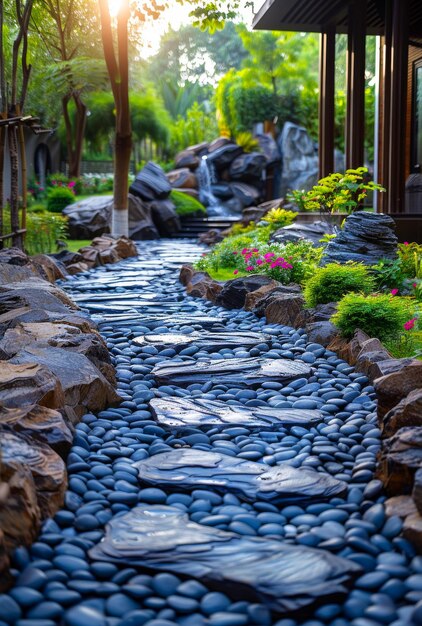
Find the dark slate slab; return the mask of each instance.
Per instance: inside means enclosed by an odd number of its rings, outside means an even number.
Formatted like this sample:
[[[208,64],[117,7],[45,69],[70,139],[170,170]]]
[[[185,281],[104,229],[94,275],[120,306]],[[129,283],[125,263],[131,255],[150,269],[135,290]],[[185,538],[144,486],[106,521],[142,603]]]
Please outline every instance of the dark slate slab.
[[[89,551],[91,559],[123,564],[149,570],[170,572],[199,579],[205,584],[224,591],[234,599],[263,602],[274,611],[283,614],[301,610],[301,616],[316,603],[341,598],[353,580],[362,571],[355,563],[333,555],[329,552],[297,545],[289,545],[273,540],[242,536],[215,528],[200,525],[189,520],[188,516],[177,508],[158,505],[145,507],[141,505],[124,515],[113,519],[107,524],[105,539]]]
[[[195,362],[186,362],[174,364],[168,362],[158,364],[151,372],[160,384],[166,384],[170,383],[182,385],[187,385],[195,383],[203,383],[211,380],[217,382],[231,383],[241,387],[258,385],[269,380],[276,381],[288,381],[303,377],[310,377],[313,368],[302,362],[285,359],[269,360],[258,358],[234,358]]]
[[[245,332],[239,331],[234,334],[232,332],[228,333],[199,333],[199,332],[188,334],[150,334],[137,337],[132,341],[140,345],[159,345],[164,348],[169,347],[177,347],[182,348],[194,344],[201,348],[217,350],[224,348],[247,347],[271,341],[271,336],[263,333]]]
[[[225,317],[214,317],[172,314],[171,316],[160,314],[149,314],[144,315],[140,319],[139,313],[127,311],[126,313],[121,313],[97,315],[91,317],[97,323],[103,323],[125,325],[131,325],[135,322],[152,328],[168,324],[177,325],[188,325],[199,324],[205,328],[209,328],[216,324],[221,324]]]
[[[176,398],[155,398],[150,401],[150,405],[153,415],[159,424],[164,427],[174,429],[203,426],[223,427],[243,426],[255,430],[260,429],[269,430],[283,426],[296,426],[308,427],[320,422],[322,418],[321,412],[317,410],[289,409],[281,409],[266,407],[231,406],[224,402],[196,398],[194,401],[187,399],[175,397]]]
[[[232,492],[244,500],[252,502],[258,500],[287,503],[301,503],[325,500],[342,495],[347,491],[347,484],[327,474],[307,469],[298,469],[286,464],[272,467],[262,464],[214,452],[185,448],[159,454],[134,464],[139,471],[139,478],[142,483],[163,488],[189,491],[204,487],[209,487],[223,493]]]

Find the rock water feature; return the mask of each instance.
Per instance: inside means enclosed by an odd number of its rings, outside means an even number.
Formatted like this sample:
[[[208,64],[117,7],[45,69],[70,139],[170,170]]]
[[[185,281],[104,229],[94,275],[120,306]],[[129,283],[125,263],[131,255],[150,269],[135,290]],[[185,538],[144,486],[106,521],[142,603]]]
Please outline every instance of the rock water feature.
[[[15,585],[0,595],[0,626],[381,626],[419,626],[422,612],[422,564],[413,547],[401,534],[403,521],[397,516],[388,518],[380,480],[373,479],[380,439],[374,391],[368,379],[321,345],[310,341],[304,331],[267,322],[244,310],[227,310],[202,300],[187,297],[177,279],[181,263],[195,260],[202,251],[190,241],[141,243],[138,257],[73,276],[62,285],[99,323],[117,369],[121,406],[82,416],[67,460],[69,479],[64,508],[46,522],[32,547],[16,549],[12,565]],[[39,468],[46,504],[60,467],[49,473]],[[178,482],[163,477],[171,467],[179,467]],[[243,367],[255,377],[253,384],[244,384]],[[294,504],[279,493],[287,485]],[[221,341],[226,332],[234,339],[223,347]],[[263,496],[262,476],[270,487]],[[173,379],[175,372],[192,380]],[[171,341],[174,334],[182,335],[181,341]]]

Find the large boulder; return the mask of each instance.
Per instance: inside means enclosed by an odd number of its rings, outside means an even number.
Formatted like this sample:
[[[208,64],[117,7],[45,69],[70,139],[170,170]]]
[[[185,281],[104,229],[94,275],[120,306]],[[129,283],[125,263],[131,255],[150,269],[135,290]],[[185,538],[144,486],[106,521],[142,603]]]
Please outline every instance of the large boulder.
[[[0,370],[0,406],[11,408],[18,408],[25,405],[37,404],[48,408],[57,409],[63,406],[64,402],[64,398],[63,389],[58,377],[51,372],[48,366],[29,359],[25,362],[19,363],[13,363],[9,361],[3,361]]]
[[[274,280],[269,277],[261,275],[252,275],[244,277],[238,278],[226,282],[216,299],[216,304],[224,307],[228,309],[239,309],[244,306],[247,294],[257,290],[268,284],[273,284]]]
[[[64,406],[64,410],[69,420],[73,423],[78,420],[89,411],[95,412],[100,411],[109,406],[118,404],[121,399],[117,394],[112,386],[85,355],[61,348],[45,347],[38,347],[35,343],[20,351],[12,358],[10,363],[23,367],[33,367],[42,366],[51,370],[50,379],[58,379],[64,392],[64,400],[60,406]]]
[[[385,415],[382,421],[383,436],[390,437],[396,433],[401,427],[422,427],[422,389],[416,389],[412,391]]]
[[[12,430],[17,433],[21,433],[48,445],[59,454],[62,458],[66,457],[71,448],[73,437],[72,432],[59,411],[36,405],[26,405],[21,407],[8,409],[5,407],[0,407],[0,430]]]
[[[112,196],[94,196],[74,203],[68,206],[63,210],[63,214],[68,218],[68,226],[69,234],[72,239],[91,239],[102,234],[110,231],[110,227],[112,200]]]
[[[234,196],[242,203],[243,207],[247,207],[253,205],[257,205],[259,202],[261,196],[261,192],[255,187],[249,184],[241,182],[230,183],[230,186]]]
[[[305,129],[290,122],[286,122],[278,141],[279,148],[282,156],[282,169],[280,195],[285,196],[288,191],[296,189],[308,191],[318,182],[318,158],[313,140],[310,137]]]
[[[218,295],[222,289],[222,284],[214,280],[205,272],[195,272],[187,284],[186,289],[187,294],[193,297],[200,297],[205,298],[213,302],[215,302]]]
[[[5,547],[9,551],[21,544],[29,545],[36,539],[41,523],[41,513],[37,497],[33,475],[27,463],[22,459],[12,458],[10,463],[2,459],[2,479],[8,486],[8,495],[4,502],[0,502],[0,527],[3,531]],[[3,572],[0,576],[0,581],[3,577]],[[6,458],[10,458],[9,452]]]
[[[297,317],[304,307],[305,302],[303,296],[297,293],[288,293],[275,296],[265,310],[265,317],[268,324],[277,324],[295,327],[297,326]]]
[[[362,263],[366,265],[374,265],[381,259],[397,259],[397,238],[395,234],[395,221],[388,215],[363,211],[357,211],[347,217],[343,229],[337,234],[336,238],[330,241],[325,250],[322,260],[323,265],[331,262],[344,263],[351,261]]]
[[[168,237],[180,231],[181,229],[180,219],[176,212],[174,203],[169,199],[167,200],[157,200],[150,203],[150,207],[153,221],[160,235]]]
[[[192,149],[187,149],[182,151],[177,154],[175,158],[175,167],[178,169],[188,168],[189,170],[193,170],[197,169],[200,163],[200,159],[197,153]]]
[[[157,239],[159,238],[159,234],[152,219],[151,210],[147,204],[143,202],[140,198],[130,193],[128,197],[129,219],[129,237],[134,240],[146,240]]]
[[[402,427],[395,435],[388,439],[384,440],[377,472],[378,477],[383,481],[384,487],[388,495],[401,495],[410,494],[412,491],[415,473],[422,467],[422,427]]]
[[[422,362],[417,360],[411,360],[401,359],[401,367],[395,371],[389,374],[376,379],[374,383],[378,402],[378,418],[383,421],[384,416],[413,390],[422,388]]]
[[[277,143],[271,134],[267,133],[268,134],[259,134],[255,137],[258,141],[260,148],[266,159],[268,166],[279,164],[281,161],[281,155],[280,150]]]
[[[231,179],[249,182],[252,178],[259,181],[262,177],[262,174],[267,162],[264,154],[257,152],[253,152],[251,153],[243,154],[238,157],[231,163],[229,173]]]
[[[22,465],[30,470],[35,485],[38,505],[43,516],[53,515],[62,503],[67,485],[67,478],[65,464],[59,455],[46,444],[20,433],[14,433],[3,430],[0,435],[2,444],[2,467],[8,468],[8,472],[19,469]]]
[[[143,200],[149,202],[156,200],[162,200],[168,198],[172,188],[164,172],[160,166],[150,161],[144,167],[136,176],[134,181],[128,190],[134,195],[139,197]]]
[[[181,168],[179,169],[173,170],[167,173],[167,178],[169,182],[173,188],[184,189],[198,189],[198,181],[196,176],[190,169],[186,168]]]
[[[241,147],[234,142],[224,138],[219,138],[211,143],[209,149],[209,153],[207,157],[208,162],[212,164],[218,172],[219,171],[226,169],[236,158],[242,154],[243,150]]]

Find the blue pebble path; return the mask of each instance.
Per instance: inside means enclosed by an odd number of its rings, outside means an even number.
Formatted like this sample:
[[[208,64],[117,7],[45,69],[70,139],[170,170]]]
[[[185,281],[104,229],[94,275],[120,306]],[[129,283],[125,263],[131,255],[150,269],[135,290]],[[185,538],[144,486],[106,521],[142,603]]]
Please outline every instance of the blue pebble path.
[[[118,389],[124,400],[120,407],[84,416],[76,431],[73,447],[68,459],[69,485],[63,509],[44,523],[39,538],[29,549],[18,547],[13,557],[14,588],[0,596],[0,626],[247,626],[379,626],[409,626],[422,624],[422,560],[408,541],[399,535],[403,526],[399,517],[386,518],[381,482],[373,478],[380,442],[374,390],[365,376],[355,373],[352,367],[318,344],[308,343],[305,331],[269,324],[242,310],[228,311],[202,300],[187,297],[177,278],[181,264],[196,259],[203,250],[190,240],[139,243],[139,257],[71,277],[61,286],[98,320],[118,372]],[[186,512],[193,521],[238,533],[319,548],[358,563],[363,570],[346,599],[317,608],[311,618],[274,616],[264,605],[231,599],[228,595],[208,589],[200,580],[180,578],[171,573],[147,573],[122,565],[90,561],[87,552],[103,538],[105,525],[114,516],[125,514],[138,504],[171,504]],[[283,506],[265,502],[245,503],[232,494],[220,495],[206,488],[188,494],[141,487],[133,463],[150,456],[188,446],[272,465],[283,464],[325,472],[348,483],[348,497],[305,506]],[[313,428],[294,427],[254,432],[242,427],[188,429],[186,436],[163,429],[152,419],[148,403],[153,397],[215,398],[233,405],[320,409],[325,420]],[[297,358],[316,368],[311,378],[296,380],[286,386],[270,381],[255,390],[210,383],[183,388],[171,385],[157,387],[150,372],[157,363],[170,360],[229,359],[234,357]],[[192,332],[203,330],[203,325],[192,319],[196,315],[220,318],[209,330],[266,332],[272,336],[272,341],[249,349],[239,348],[213,352],[191,346],[182,350],[136,345],[131,339],[146,333]]]

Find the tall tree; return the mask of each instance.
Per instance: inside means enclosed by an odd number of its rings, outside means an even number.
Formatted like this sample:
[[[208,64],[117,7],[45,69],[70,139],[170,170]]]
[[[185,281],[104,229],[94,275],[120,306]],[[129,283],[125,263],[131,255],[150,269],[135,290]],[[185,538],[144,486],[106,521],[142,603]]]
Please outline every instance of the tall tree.
[[[116,116],[114,170],[114,186],[112,234],[116,236],[121,235],[128,235],[128,179],[132,142],[132,134],[129,103],[129,39],[128,26],[131,15],[131,8],[128,0],[122,0],[117,16],[114,36],[108,0],[99,0],[101,23],[101,32],[105,59],[115,104]],[[221,28],[224,24],[224,20],[235,16],[236,10],[239,6],[240,0],[217,1],[210,3],[206,0],[186,0],[195,7],[192,12],[197,24],[215,30]],[[141,5],[136,5],[133,9],[133,14],[139,20],[144,22],[157,17],[166,7],[166,2],[160,3],[156,0],[148,0]],[[178,0],[181,4],[184,0]]]
[[[79,177],[87,115],[87,107],[85,101],[85,93],[104,84],[106,73],[99,56],[95,58],[98,47],[91,47],[95,43],[98,23],[97,4],[92,0],[41,0],[38,7],[34,12],[32,22],[52,61],[47,67],[46,80],[53,84],[55,91],[61,98],[62,111],[66,132],[66,143],[70,177]],[[70,114],[72,106],[75,111],[74,115]]]
[[[9,196],[11,229],[14,234],[12,238],[12,244],[22,247],[23,239],[20,230],[25,228],[26,210],[26,188],[23,192],[23,202],[22,225],[19,219],[19,163],[21,167],[24,181],[26,177],[26,165],[23,129],[21,118],[24,110],[31,70],[31,66],[28,62],[28,34],[29,24],[33,7],[33,0],[27,0],[23,3],[19,0],[7,3],[7,8],[9,12],[8,32],[9,36],[6,42],[4,23],[4,7],[6,3],[0,2],[1,7],[0,18],[1,45],[0,50],[0,85],[1,117],[11,120],[7,126],[7,136],[10,164],[10,192]],[[3,171],[6,134],[2,126],[0,138],[0,177],[2,181],[0,187],[0,202],[3,203]],[[11,55],[7,49],[7,44],[11,45]]]

